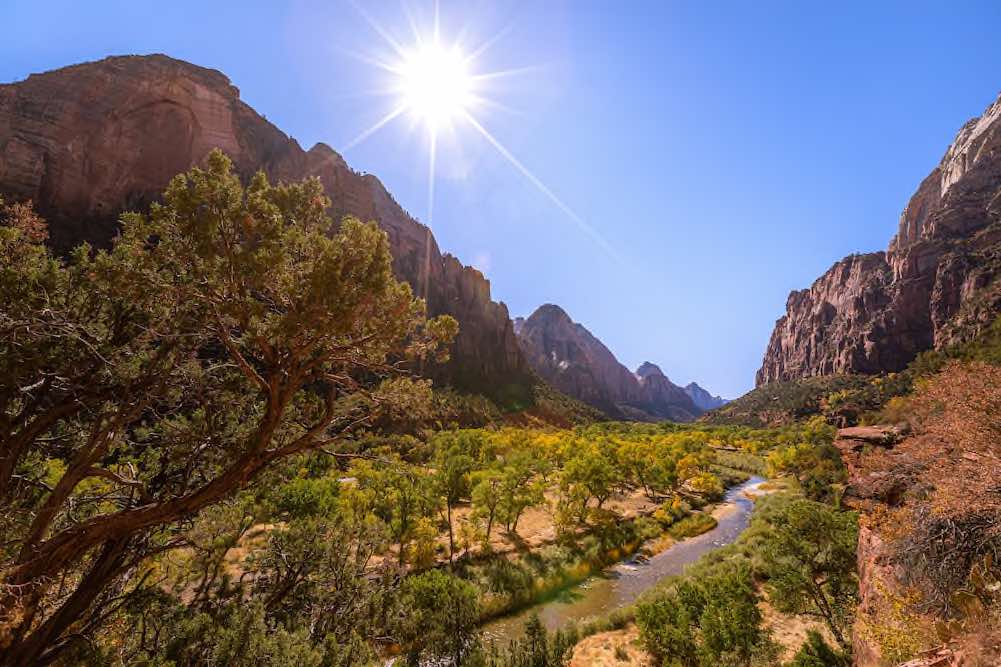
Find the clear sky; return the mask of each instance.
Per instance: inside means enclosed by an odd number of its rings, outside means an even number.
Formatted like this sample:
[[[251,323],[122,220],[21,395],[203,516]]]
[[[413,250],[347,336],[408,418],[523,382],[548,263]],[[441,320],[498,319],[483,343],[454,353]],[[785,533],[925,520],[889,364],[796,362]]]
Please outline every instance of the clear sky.
[[[609,346],[627,367],[654,360],[674,382],[695,381],[730,398],[750,389],[774,322],[783,312],[788,291],[804,287],[847,253],[885,249],[906,201],[966,120],[981,113],[1001,92],[1001,3],[995,2],[584,2],[464,2],[440,4],[441,40],[460,42],[467,53],[497,36],[472,66],[477,72],[515,70],[484,82],[482,93],[497,104],[475,109],[476,119],[580,219],[574,221],[464,120],[439,138],[432,225],[440,247],[481,268],[514,316],[528,314],[541,303],[556,302]],[[392,96],[370,94],[386,87],[386,73],[370,61],[392,58],[392,50],[361,12],[403,46],[413,42],[412,22],[428,35],[434,7],[427,2],[253,2],[3,0],[0,4],[0,82],[20,80],[30,73],[114,54],[161,52],[226,72],[246,101],[307,148],[319,140],[341,150],[396,105]],[[378,175],[401,204],[421,221],[428,221],[428,139],[422,128],[402,117],[344,153],[352,167]]]

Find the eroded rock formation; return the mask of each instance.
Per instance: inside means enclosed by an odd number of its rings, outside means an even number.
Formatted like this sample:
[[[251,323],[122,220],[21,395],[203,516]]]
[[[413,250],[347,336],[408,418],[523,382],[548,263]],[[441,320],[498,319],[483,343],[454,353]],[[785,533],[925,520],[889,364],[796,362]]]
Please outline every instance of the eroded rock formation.
[[[690,421],[701,413],[688,395],[668,379],[657,366],[645,362],[634,375],[617,360],[612,352],[583,326],[573,321],[563,309],[555,305],[547,304],[540,307],[527,319],[517,318],[515,326],[522,349],[529,363],[540,376],[562,392],[597,408],[614,418],[626,419]]]
[[[532,377],[519,349],[505,305],[491,301],[489,283],[479,271],[440,251],[429,229],[404,212],[375,176],[357,173],[330,147],[320,143],[307,151],[239,99],[239,91],[222,73],[160,55],[109,58],[32,76],[23,81],[0,86],[0,193],[15,199],[31,199],[50,224],[51,241],[61,251],[83,241],[106,246],[115,232],[120,211],[143,208],[157,197],[171,177],[202,161],[209,151],[218,147],[228,154],[243,177],[263,169],[272,179],[289,181],[318,176],[332,201],[331,214],[336,220],[347,214],[378,222],[391,238],[395,274],[411,283],[418,295],[427,297],[431,314],[451,313],[461,324],[449,365],[439,371],[441,378],[464,389],[510,398],[528,396]]]
[[[941,348],[971,338],[988,326],[1001,310],[1001,168],[1001,98],[979,118],[965,123],[940,163],[920,185],[901,216],[898,232],[885,252],[850,256],[836,263],[808,289],[790,293],[785,314],[777,322],[756,379],[758,384],[833,373],[874,373],[900,370],[924,349]]]
[[[695,382],[691,382],[683,388],[698,408],[703,411],[710,411],[726,405],[729,401],[719,396],[715,396]]]

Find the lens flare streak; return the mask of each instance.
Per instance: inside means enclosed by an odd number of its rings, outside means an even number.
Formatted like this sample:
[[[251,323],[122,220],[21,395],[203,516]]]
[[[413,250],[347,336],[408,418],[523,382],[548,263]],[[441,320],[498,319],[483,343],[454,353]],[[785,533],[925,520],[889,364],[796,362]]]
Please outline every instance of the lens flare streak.
[[[441,45],[439,11],[436,1],[431,39],[423,37],[408,7],[404,6],[415,42],[412,48],[405,48],[386,30],[356,4],[352,3],[364,19],[398,56],[398,62],[390,64],[356,54],[359,59],[392,73],[398,79],[392,89],[400,98],[399,105],[348,143],[342,150],[350,150],[401,116],[408,114],[428,128],[428,151],[427,224],[430,244],[430,226],[433,219],[438,138],[439,130],[451,127],[454,121],[460,120],[469,125],[544,196],[563,213],[591,240],[616,262],[622,263],[622,259],[602,235],[561,199],[490,132],[473,114],[474,108],[487,107],[515,114],[519,112],[481,94],[481,88],[490,81],[536,71],[538,67],[530,66],[484,73],[470,73],[467,67],[510,30],[509,26],[482,44],[469,55],[463,55],[457,45],[449,48]]]
[[[559,209],[565,214],[588,236],[615,260],[621,262],[621,259],[615,251],[593,227],[586,222],[537,177],[482,125],[470,114],[464,114],[465,120],[481,134],[494,148]]]

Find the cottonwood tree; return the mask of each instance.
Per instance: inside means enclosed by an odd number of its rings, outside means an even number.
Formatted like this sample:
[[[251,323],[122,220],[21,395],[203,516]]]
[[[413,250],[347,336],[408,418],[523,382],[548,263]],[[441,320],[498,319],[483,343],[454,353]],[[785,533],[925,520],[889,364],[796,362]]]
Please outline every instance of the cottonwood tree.
[[[570,507],[575,507],[579,522],[585,521],[588,513],[588,503],[592,498],[596,500],[596,505],[599,511],[614,491],[621,477],[604,443],[584,442],[570,456],[563,467],[560,482],[562,502]]]
[[[280,459],[320,447],[336,455],[340,445],[390,411],[428,399],[427,384],[392,378],[418,357],[441,353],[457,329],[452,318],[426,319],[423,302],[392,275],[387,237],[374,225],[347,219],[336,225],[323,213],[329,204],[316,180],[274,187],[260,173],[244,188],[223,153],[213,152],[205,166],[176,177],[148,215],[124,215],[121,234],[107,252],[81,246],[66,260],[52,256],[43,245],[44,229],[33,216],[5,207],[0,232],[0,514],[5,538],[0,553],[0,663],[7,665],[45,664],[100,625],[131,594],[130,577],[145,557],[177,545],[184,523],[201,510],[231,495]]]
[[[351,470],[362,489],[372,495],[372,504],[376,513],[387,525],[391,537],[398,547],[397,562],[401,570],[406,563],[408,547],[428,518],[434,515],[438,504],[432,477],[424,470],[397,460],[388,465],[378,461],[361,460],[355,462]]]
[[[541,475],[544,464],[529,451],[522,450],[512,453],[504,463],[501,470],[500,502],[498,508],[498,517],[504,524],[506,532],[516,534],[519,519],[528,508],[542,504],[544,500],[545,482]]]
[[[475,463],[462,444],[461,440],[452,440],[446,439],[438,443],[438,449],[434,457],[434,484],[435,490],[444,507],[444,520],[448,527],[448,563],[453,564],[455,557],[455,533],[451,518],[452,510],[461,499],[469,495],[469,476]]]
[[[502,494],[503,490],[504,474],[498,469],[494,467],[475,471],[471,474],[471,496],[473,508],[473,517],[486,521],[483,543],[485,549],[489,549],[491,532],[503,498]]]

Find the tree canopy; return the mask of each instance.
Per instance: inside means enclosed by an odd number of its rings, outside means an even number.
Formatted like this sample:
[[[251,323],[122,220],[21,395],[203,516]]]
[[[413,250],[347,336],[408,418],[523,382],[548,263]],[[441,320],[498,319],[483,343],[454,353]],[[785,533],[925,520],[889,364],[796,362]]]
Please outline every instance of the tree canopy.
[[[242,186],[227,157],[216,150],[202,167],[176,177],[148,214],[123,215],[121,232],[109,251],[80,246],[67,258],[54,257],[44,245],[44,225],[26,210],[4,206],[0,230],[0,498],[4,534],[0,604],[0,661],[14,666],[50,662],[129,590],[120,582],[150,554],[174,547],[181,523],[232,494],[279,460],[321,448],[336,456],[340,445],[376,423],[380,415],[429,399],[429,384],[405,377],[409,360],[430,355],[442,360],[458,326],[451,317],[426,320],[424,303],[392,275],[387,237],[376,226],[348,218],[336,225],[324,212],[329,204],[318,181],[272,186],[261,173]]]

